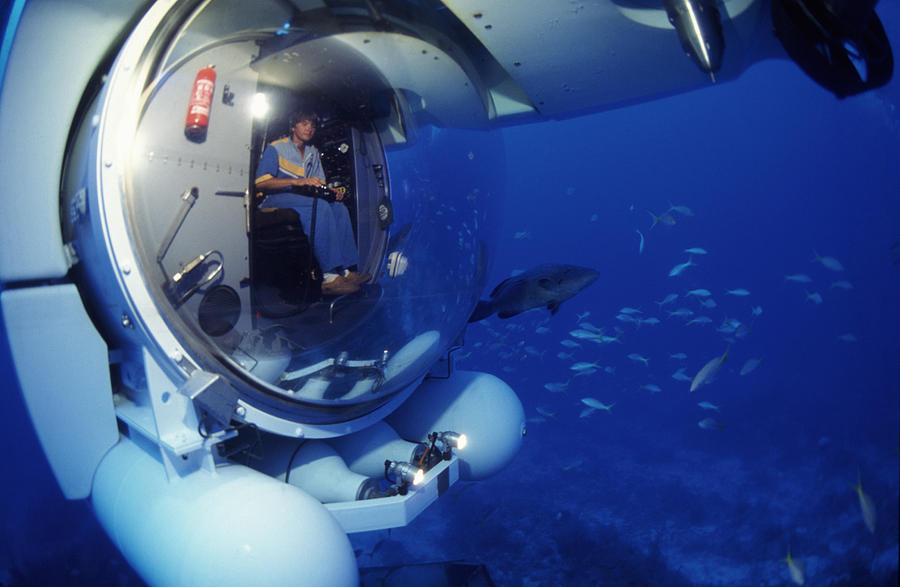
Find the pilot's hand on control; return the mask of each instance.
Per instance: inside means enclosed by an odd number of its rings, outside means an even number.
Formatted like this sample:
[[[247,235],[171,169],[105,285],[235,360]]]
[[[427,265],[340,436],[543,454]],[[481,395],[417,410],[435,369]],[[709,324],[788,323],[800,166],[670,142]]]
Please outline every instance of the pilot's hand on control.
[[[315,187],[323,185],[324,182],[318,177],[310,177],[308,178],[297,178],[296,183],[297,186],[313,186]]]
[[[332,187],[328,188],[334,193],[336,201],[340,201],[342,200],[344,196],[343,192],[338,189],[339,188]]]

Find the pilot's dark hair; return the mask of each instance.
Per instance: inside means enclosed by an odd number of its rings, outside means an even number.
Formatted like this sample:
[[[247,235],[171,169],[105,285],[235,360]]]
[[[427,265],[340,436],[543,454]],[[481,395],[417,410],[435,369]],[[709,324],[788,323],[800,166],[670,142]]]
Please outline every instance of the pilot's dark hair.
[[[289,128],[293,128],[298,123],[305,120],[310,120],[318,127],[320,124],[320,119],[316,111],[309,107],[301,107],[291,113],[288,119]]]

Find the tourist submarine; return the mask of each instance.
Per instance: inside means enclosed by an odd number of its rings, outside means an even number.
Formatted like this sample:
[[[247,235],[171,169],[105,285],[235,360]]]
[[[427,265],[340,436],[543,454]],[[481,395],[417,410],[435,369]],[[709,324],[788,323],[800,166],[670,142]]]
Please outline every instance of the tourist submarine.
[[[876,88],[891,78],[891,51],[872,1],[804,0],[593,0],[538,2],[503,0],[13,0],[3,38],[0,106],[0,272],[2,312],[18,382],[36,435],[65,497],[85,501],[128,562],[149,585],[357,585],[358,566],[347,534],[404,526],[460,480],[474,482],[497,473],[513,459],[526,434],[523,408],[512,388],[493,375],[456,369],[452,353],[463,343],[467,320],[485,288],[504,190],[503,126],[571,117],[726,82],[760,59],[789,58],[839,98]],[[308,241],[295,219],[260,209],[253,176],[264,145],[285,134],[287,114],[304,103],[317,109],[321,121],[316,138],[329,182],[348,202],[366,284],[350,296],[322,296]]]

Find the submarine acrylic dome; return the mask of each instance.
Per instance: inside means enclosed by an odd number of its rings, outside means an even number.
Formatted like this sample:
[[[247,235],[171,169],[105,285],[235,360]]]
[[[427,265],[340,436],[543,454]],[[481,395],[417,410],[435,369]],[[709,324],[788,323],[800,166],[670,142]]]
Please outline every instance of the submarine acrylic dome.
[[[73,257],[79,259],[73,272],[107,338],[123,349],[121,368],[132,399],[140,404],[143,382],[127,378],[133,349],[146,348],[163,373],[183,387],[158,401],[184,395],[203,408],[204,426],[227,425],[234,418],[289,437],[342,435],[377,420],[400,404],[460,335],[484,285],[496,212],[503,196],[503,145],[499,133],[477,130],[485,115],[482,99],[465,66],[422,36],[333,27],[329,22],[296,24],[278,2],[217,4],[154,6],[137,26],[83,116],[67,161],[63,189],[64,233]],[[344,296],[324,295],[310,240],[328,238],[329,234],[309,234],[290,212],[263,209],[254,181],[261,154],[269,143],[287,135],[288,115],[300,106],[314,109],[321,119],[314,140],[329,184],[344,195],[359,256],[358,272],[372,277],[355,292]],[[204,129],[191,119],[199,85],[211,81]]]

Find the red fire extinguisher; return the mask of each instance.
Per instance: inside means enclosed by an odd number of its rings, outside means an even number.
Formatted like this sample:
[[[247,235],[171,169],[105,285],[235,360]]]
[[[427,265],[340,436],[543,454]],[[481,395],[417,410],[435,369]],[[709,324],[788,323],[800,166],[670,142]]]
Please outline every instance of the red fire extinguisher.
[[[185,134],[190,140],[202,141],[205,137],[209,122],[209,116],[214,90],[216,75],[213,64],[202,69],[197,74],[192,89],[185,125]]]

